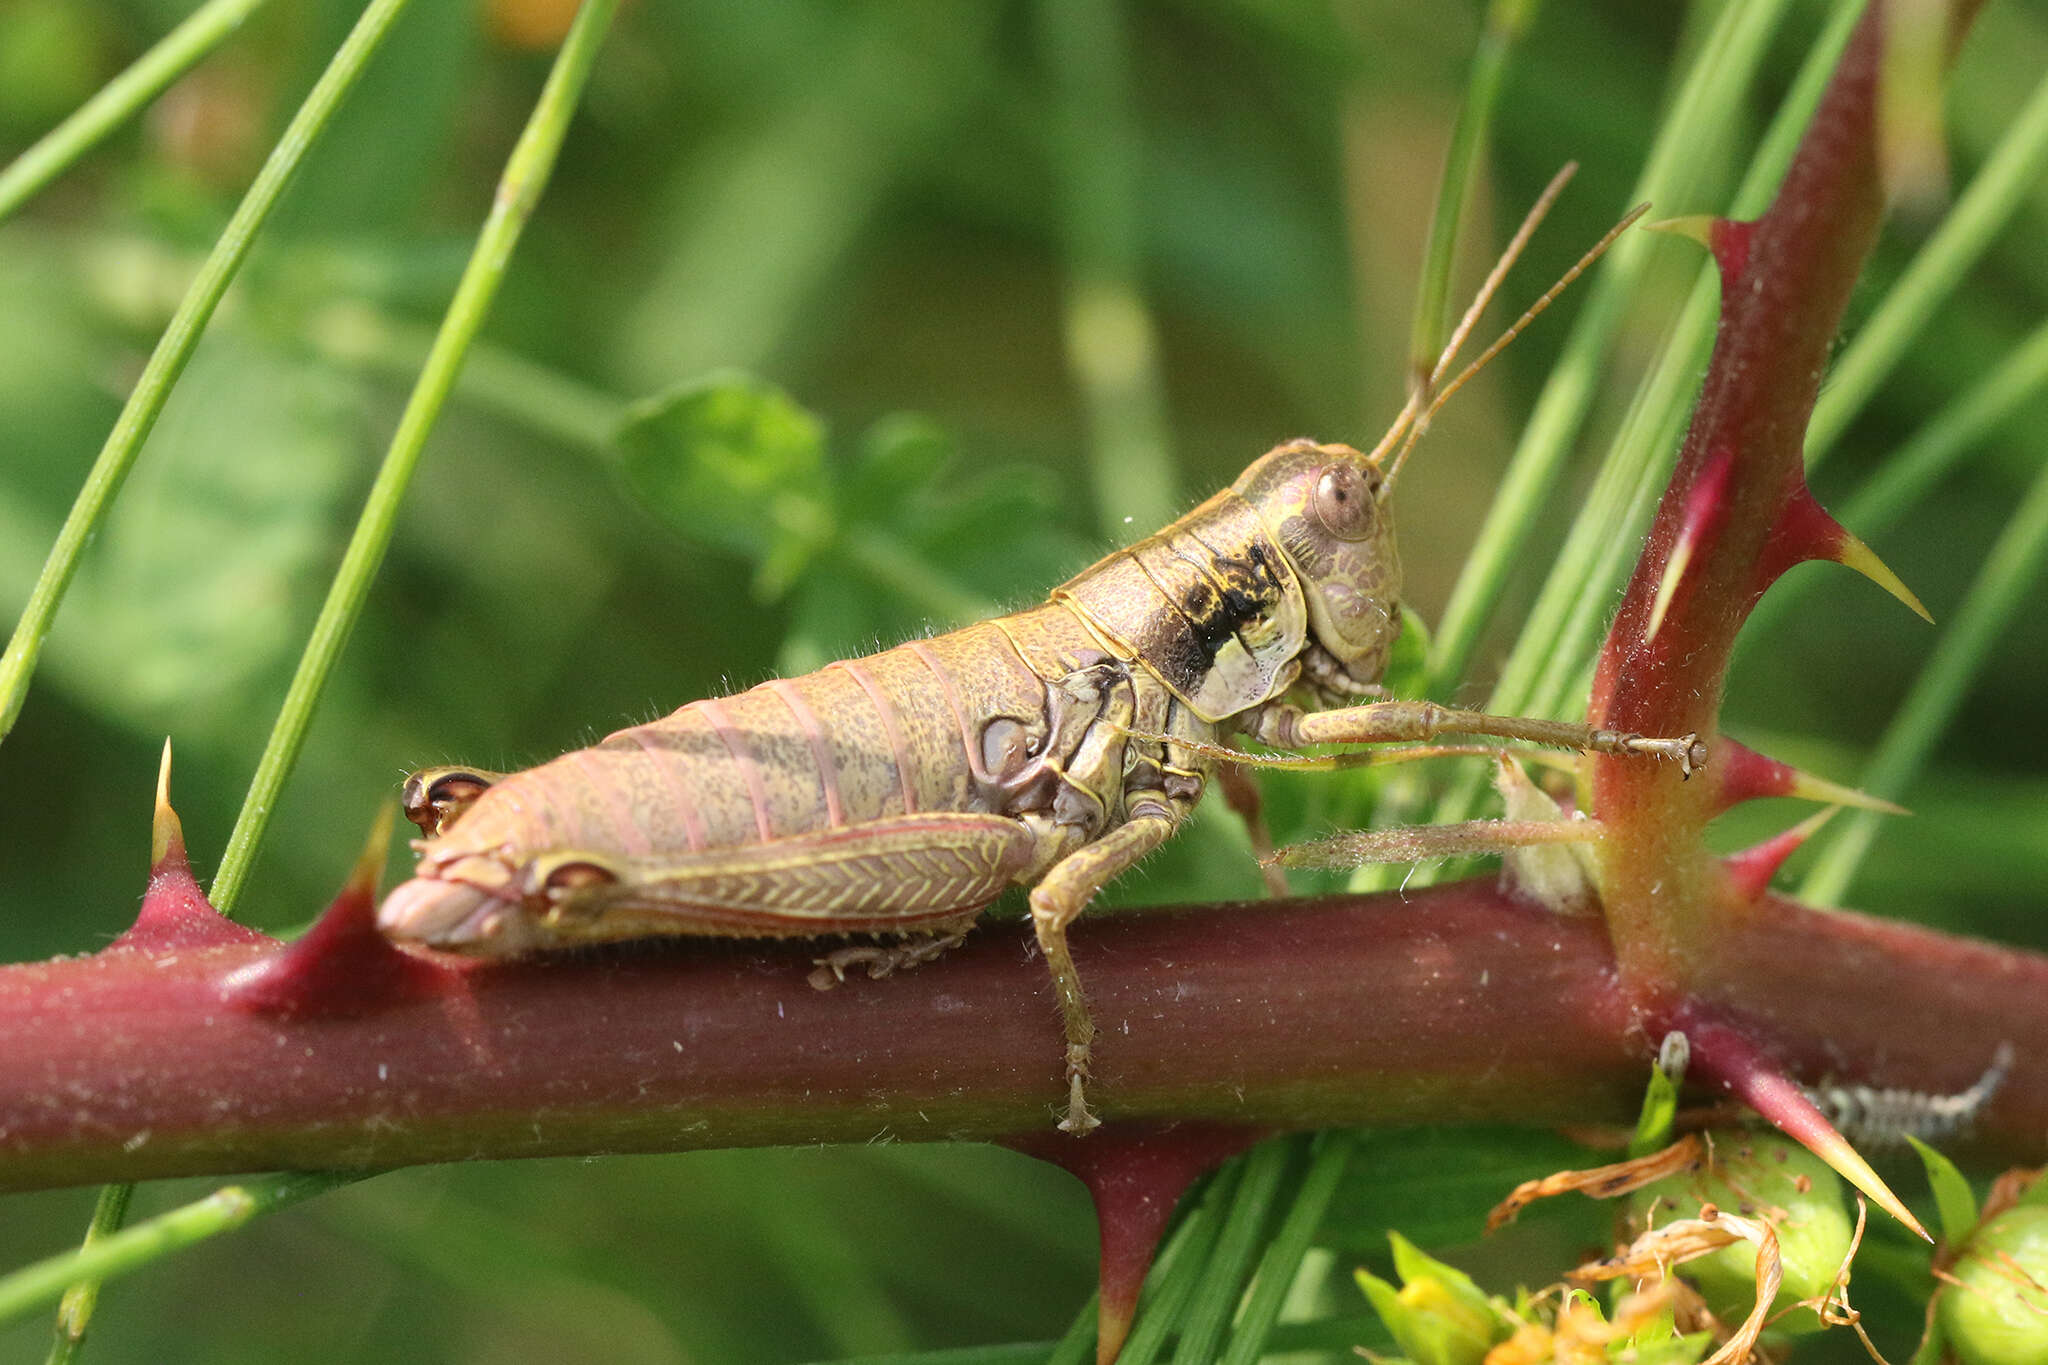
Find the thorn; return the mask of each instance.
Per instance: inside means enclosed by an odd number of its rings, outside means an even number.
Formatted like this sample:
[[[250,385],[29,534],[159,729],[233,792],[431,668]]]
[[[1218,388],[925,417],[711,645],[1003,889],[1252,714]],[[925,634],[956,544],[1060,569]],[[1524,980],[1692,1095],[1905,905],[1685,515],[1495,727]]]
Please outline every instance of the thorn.
[[[1758,563],[1759,589],[1766,588],[1793,565],[1811,560],[1826,560],[1839,563],[1864,575],[1932,625],[1934,619],[1914,593],[1860,540],[1845,528],[1815,500],[1802,478],[1793,489],[1771,531]]]
[[[1762,754],[1723,735],[1716,740],[1716,773],[1720,784],[1713,811],[1716,815],[1748,800],[1773,797],[1790,797],[1896,815],[1908,815],[1912,812],[1883,798],[1819,777]]]
[[[1862,574],[1882,588],[1930,625],[1935,624],[1933,616],[1916,596],[1864,542],[1845,529],[1841,531],[1842,541],[1833,557],[1837,562]]]
[[[1270,1130],[1198,1121],[1165,1125],[1121,1123],[1107,1125],[1082,1142],[1049,1133],[1027,1133],[1004,1140],[1004,1144],[1026,1155],[1063,1167],[1086,1185],[1098,1215],[1100,1257],[1097,1362],[1106,1365],[1115,1360],[1130,1329],[1140,1291],[1167,1222],[1179,1198],[1197,1177],[1264,1138]]]
[[[1784,862],[1827,823],[1843,807],[1831,805],[1775,836],[1749,848],[1729,855],[1722,861],[1730,891],[1744,903],[1753,903],[1763,894]]]
[[[1703,248],[1711,252],[1713,248],[1711,234],[1715,216],[1706,214],[1680,216],[1644,223],[1641,228],[1645,231],[1684,238],[1695,242]]]
[[[174,855],[182,861],[186,858],[185,843],[181,823],[169,801],[169,786],[172,758],[171,739],[167,736],[163,747],[157,783],[152,823],[151,852],[151,868],[153,873]]]
[[[1718,528],[1728,509],[1727,484],[1734,466],[1733,451],[1723,447],[1714,451],[1703,463],[1686,494],[1684,512],[1653,601],[1644,639],[1646,644],[1655,639],[1674,600],[1697,547]]]
[[[395,807],[387,800],[380,803],[364,846],[350,872],[341,894],[345,896],[353,895],[373,900],[381,883],[387,860],[394,819]]]
[[[253,1014],[345,1016],[369,1013],[417,1000],[449,994],[467,980],[464,967],[401,950],[375,928],[375,897],[392,828],[393,808],[388,801],[381,806],[364,847],[340,892],[307,932],[274,955],[232,973],[221,984],[222,999]]]
[[[1690,1041],[1694,1073],[1730,1092],[1791,1138],[1801,1143],[1887,1212],[1926,1241],[1933,1242],[1923,1226],[1796,1084],[1784,1075],[1744,1034],[1727,1024],[1699,1016],[1688,1006],[1673,1026],[1683,1028]]]
[[[211,947],[229,944],[274,942],[269,936],[227,919],[211,904],[192,873],[181,824],[168,796],[172,748],[167,738],[161,758],[151,828],[151,869],[135,922],[108,945],[107,950],[162,951]]]
[[[1716,260],[1725,296],[1746,267],[1755,227],[1755,222],[1708,215],[1686,215],[1644,225],[1645,229],[1692,240],[1708,250]]]

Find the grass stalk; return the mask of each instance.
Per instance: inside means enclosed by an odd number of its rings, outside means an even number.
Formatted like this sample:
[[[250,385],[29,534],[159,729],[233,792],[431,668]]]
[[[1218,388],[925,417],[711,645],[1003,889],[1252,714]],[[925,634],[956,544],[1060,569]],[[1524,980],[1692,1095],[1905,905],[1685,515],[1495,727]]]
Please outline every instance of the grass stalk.
[[[59,1300],[71,1286],[86,1282],[100,1283],[144,1267],[161,1258],[212,1237],[237,1229],[260,1215],[281,1209],[362,1178],[359,1173],[292,1172],[255,1179],[224,1187],[199,1200],[0,1277],[0,1323]]]
[[[80,559],[125,480],[214,311],[248,253],[256,235],[308,153],[361,74],[408,0],[372,0],[281,136],[192,281],[150,357],[69,512],[0,661],[0,741],[4,741],[18,717],[43,644]]]
[[[314,712],[388,547],[399,507],[429,435],[508,268],[512,251],[546,184],[618,0],[585,0],[555,61],[539,99],[506,164],[492,206],[399,423],[303,653],[233,829],[212,889],[213,902],[225,913],[232,907],[245,883],[279,793],[300,752]]]
[[[162,93],[166,88],[236,32],[268,0],[207,0],[121,73],[98,89],[87,101],[0,171],[0,221],[4,221]]]

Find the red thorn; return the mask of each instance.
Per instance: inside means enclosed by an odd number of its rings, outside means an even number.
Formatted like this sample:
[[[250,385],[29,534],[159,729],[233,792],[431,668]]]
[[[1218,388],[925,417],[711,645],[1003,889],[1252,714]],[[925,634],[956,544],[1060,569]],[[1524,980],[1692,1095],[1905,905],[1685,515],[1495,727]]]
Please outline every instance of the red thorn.
[[[274,955],[231,974],[221,983],[224,1002],[253,1013],[281,1015],[344,1016],[368,1013],[411,1000],[448,994],[459,988],[466,976],[461,970],[399,949],[375,928],[376,894],[393,819],[389,805],[381,810],[365,848],[344,887],[306,933]]]
[[[164,951],[272,941],[265,934],[227,919],[214,908],[191,872],[182,826],[167,797],[172,749],[167,738],[161,761],[152,826],[150,875],[136,922],[108,945],[109,949]]]
[[[1783,1074],[1748,1036],[1728,1024],[1703,1016],[1695,1005],[1678,1009],[1672,1025],[1686,1034],[1689,1045],[1691,1075],[1720,1086],[1757,1111],[1765,1119],[1819,1157],[1845,1179],[1923,1239],[1932,1241],[1923,1226],[1796,1084]]]
[[[1716,814],[1748,800],[1791,795],[1798,772],[1792,766],[1770,758],[1724,735],[1717,737],[1710,772],[1717,785],[1714,808]]]
[[[1761,897],[1784,862],[1830,819],[1842,807],[1829,806],[1779,834],[1752,847],[1730,855],[1722,861],[1729,889],[1741,902],[1752,903]]]
[[[1107,1365],[1115,1360],[1128,1333],[1140,1291],[1164,1227],[1179,1197],[1197,1177],[1266,1136],[1269,1130],[1205,1122],[1187,1122],[1169,1125],[1111,1122],[1081,1141],[1049,1132],[1020,1135],[1005,1141],[1015,1150],[1063,1167],[1086,1185],[1097,1210],[1100,1252],[1097,1363]]]
[[[1713,765],[1709,770],[1718,782],[1713,810],[1716,815],[1748,800],[1775,797],[1791,797],[1871,810],[1894,815],[1910,814],[1905,808],[1862,791],[1808,773],[1767,756],[1723,735],[1716,738]]]
[[[1801,477],[1791,490],[1758,560],[1758,595],[1793,565],[1815,559],[1833,561],[1864,575],[1932,625],[1934,619],[1914,593],[1862,541],[1847,530],[1816,501]]]
[[[1667,555],[1644,635],[1645,641],[1654,640],[1686,580],[1686,573],[1699,547],[1721,526],[1729,510],[1728,485],[1734,466],[1734,451],[1724,446],[1711,452],[1704,460],[1685,495],[1684,509],[1678,532]]]

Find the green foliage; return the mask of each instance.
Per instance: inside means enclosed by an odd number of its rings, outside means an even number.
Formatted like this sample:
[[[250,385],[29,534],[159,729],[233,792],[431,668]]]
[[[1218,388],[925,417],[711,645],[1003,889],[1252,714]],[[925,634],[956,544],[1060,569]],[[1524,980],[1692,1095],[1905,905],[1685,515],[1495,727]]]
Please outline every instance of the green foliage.
[[[1970,1237],[1978,1223],[1978,1205],[1967,1181],[1951,1160],[1915,1136],[1908,1134],[1907,1140],[1922,1159],[1936,1202],[1940,1220],[1941,1242],[1950,1247],[1961,1247]]]
[[[1078,490],[1116,484],[1079,453],[1172,443],[1179,489],[1146,488],[1149,507],[1218,487],[1272,440],[1305,432],[1366,443],[1399,401],[1416,255],[1478,16],[1263,5],[1126,12],[1122,48],[1076,84],[1035,16],[981,7],[630,6],[554,180],[440,424],[244,900],[259,923],[301,922],[345,868],[370,809],[407,767],[456,760],[508,768],[679,702],[1035,597],[1102,548],[1123,514]],[[202,864],[219,851],[353,509],[546,65],[504,37],[505,4],[420,6],[299,179],[192,359],[56,622],[21,725],[0,749],[0,953],[17,960],[92,947],[119,930],[142,873],[149,780],[164,731],[180,745],[179,802]],[[970,1360],[1044,1359],[1087,1293],[1093,1254],[1085,1203],[1056,1173],[990,1149],[731,1154],[406,1173],[332,1196],[111,1288],[88,1360],[443,1358],[787,1361],[1004,1341]],[[0,603],[15,611],[137,369],[277,132],[355,14],[333,4],[270,7],[140,119],[133,103],[0,231]],[[1819,6],[1546,6],[1507,72],[1477,201],[1507,216],[1567,157],[1586,167],[1506,297],[1511,313],[1624,208],[1646,143],[1668,147],[1657,213],[1717,207],[1824,18]],[[1344,1359],[1368,1331],[1343,1272],[1395,1226],[1424,1246],[1465,1248],[1506,1188],[1587,1155],[1550,1134],[1489,1130],[1348,1136],[1278,1170],[1214,1183],[1140,1318],[1164,1352],[1194,1312],[1235,1363],[1284,1346]],[[1964,668],[1915,730],[1917,823],[1882,832],[1854,898],[1865,908],[2038,942],[2040,780],[2048,665],[2032,538],[2004,558]],[[2048,306],[2041,200],[2009,169],[1971,247],[1987,254],[1946,302],[1914,290],[1913,343],[1830,415],[1841,432],[1822,498],[1859,485],[1952,394],[1970,389]],[[1851,778],[1929,648],[1868,591],[1810,570],[1826,596],[1756,646],[1730,692],[1735,733],[1791,735],[1829,776]],[[1547,319],[1443,415],[1399,495],[1413,619],[1388,683],[1416,695],[1424,631],[1453,591],[1505,454],[1566,330]],[[2039,469],[2039,398],[2020,394],[1972,430],[1873,543],[1945,619]],[[11,156],[191,7],[101,2],[0,7],[0,141]],[[1530,440],[1564,456],[1576,430],[1656,445],[1627,395],[1700,268],[1679,244],[1647,243],[1569,360],[1577,413],[1547,407]],[[1570,507],[1546,477],[1513,482],[1450,629],[1451,676],[1482,684],[1502,655],[1479,597],[1521,611]],[[1992,158],[2048,59],[2048,21],[2036,3],[1999,3],[1967,50],[1951,113],[1958,188]],[[1109,223],[1114,284],[1157,342],[1152,369],[1095,371],[1095,410],[1083,423],[1059,305]],[[1515,667],[1559,707],[1612,598],[1594,571],[1566,586]],[[1248,861],[1222,818],[1203,824],[1117,894],[1163,901],[1251,889]],[[1589,1204],[1537,1212],[1484,1258],[1484,1283],[1543,1282],[1607,1228]],[[1272,781],[1268,808],[1283,839],[1350,819],[1363,774]],[[11,1201],[17,1263],[76,1242],[88,1191]],[[1600,484],[1579,560],[1627,561],[1643,487]],[[1906,223],[1865,289],[1880,301],[1928,229]],[[1723,57],[1660,124],[1683,61],[1711,40]],[[0,1356],[42,1350],[42,1322],[0,1333]],[[600,448],[627,395],[648,393],[613,452]],[[1665,361],[1667,399],[1682,408],[1697,371]],[[143,1217],[205,1192],[163,1188],[138,1195]],[[1892,1294],[1892,1322],[1909,1333],[1923,1302]],[[1745,89],[1729,33],[1763,73]],[[696,380],[737,364],[762,380]]]
[[[1470,1277],[1420,1251],[1398,1232],[1389,1233],[1400,1288],[1362,1269],[1357,1272],[1358,1283],[1409,1361],[1416,1365],[1477,1365],[1494,1343],[1505,1338],[1512,1330],[1508,1313],[1488,1299]]]

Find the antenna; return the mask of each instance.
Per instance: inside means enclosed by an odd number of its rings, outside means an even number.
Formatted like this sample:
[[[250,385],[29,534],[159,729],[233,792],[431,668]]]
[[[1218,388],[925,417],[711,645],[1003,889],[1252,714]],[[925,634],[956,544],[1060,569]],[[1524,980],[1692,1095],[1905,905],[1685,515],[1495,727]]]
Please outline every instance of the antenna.
[[[1380,492],[1380,501],[1385,502],[1406,459],[1442,405],[1490,362],[1613,244],[1620,234],[1648,211],[1648,203],[1638,205],[1617,223],[1503,333],[1441,390],[1436,386],[1450,368],[1474,326],[1535,231],[1578,166],[1570,162],[1554,176],[1527,214],[1483,283],[1429,374],[1412,392],[1396,420],[1366,459],[1378,465],[1391,449],[1395,452]]]

